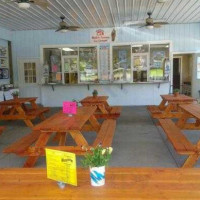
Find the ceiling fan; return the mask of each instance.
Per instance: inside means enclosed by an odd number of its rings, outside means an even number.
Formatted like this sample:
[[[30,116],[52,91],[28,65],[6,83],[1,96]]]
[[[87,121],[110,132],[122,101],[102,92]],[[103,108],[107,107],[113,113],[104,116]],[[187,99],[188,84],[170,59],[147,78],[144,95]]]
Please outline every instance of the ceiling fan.
[[[32,4],[38,5],[39,6],[45,9],[49,6],[47,5],[49,5],[47,0],[4,0],[4,3],[9,3],[16,2],[18,4],[19,8],[24,9],[28,9],[31,5]]]
[[[156,20],[156,21],[155,23],[152,17],[151,18],[152,13],[150,12],[147,13],[148,17],[149,18],[146,18],[145,22],[137,21],[136,22],[132,21],[123,23],[128,26],[134,25],[141,26],[138,28],[142,28],[145,27],[149,29],[158,28],[162,27],[162,25],[165,25],[169,23],[167,22],[165,22],[160,20]]]
[[[81,27],[75,26],[67,26],[66,22],[64,21],[65,17],[63,16],[62,16],[59,18],[62,20],[59,24],[59,28],[54,32],[60,32],[64,33],[68,31],[79,31],[77,30]]]

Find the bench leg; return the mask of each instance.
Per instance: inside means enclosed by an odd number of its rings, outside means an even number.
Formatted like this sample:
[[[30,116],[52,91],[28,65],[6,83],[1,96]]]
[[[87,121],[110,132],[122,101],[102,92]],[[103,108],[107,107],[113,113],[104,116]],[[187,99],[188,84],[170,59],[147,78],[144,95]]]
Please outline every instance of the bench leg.
[[[39,117],[43,122],[46,118],[43,113],[39,115]]]
[[[99,123],[94,115],[92,115],[89,119],[89,121],[96,132],[97,132],[97,134],[100,129],[100,123]]]
[[[67,133],[63,132],[64,133],[60,133],[59,147],[60,146],[65,146],[67,135]]]
[[[69,131],[69,132],[74,140],[78,146],[88,146],[88,143],[87,142],[80,131],[74,131],[76,130],[72,131]]]
[[[28,127],[33,128],[34,126],[32,122],[30,121],[32,120],[24,120],[25,123]]]
[[[200,156],[199,154],[192,154],[194,155],[190,155],[185,162],[182,167],[183,168],[189,168],[193,167],[199,158]]]
[[[51,134],[49,133],[44,133],[46,132],[42,133],[41,134],[35,145],[36,148],[45,147],[48,141]],[[40,152],[38,152],[38,156],[29,156],[26,161],[23,167],[26,168],[30,168],[34,166],[40,156]]]

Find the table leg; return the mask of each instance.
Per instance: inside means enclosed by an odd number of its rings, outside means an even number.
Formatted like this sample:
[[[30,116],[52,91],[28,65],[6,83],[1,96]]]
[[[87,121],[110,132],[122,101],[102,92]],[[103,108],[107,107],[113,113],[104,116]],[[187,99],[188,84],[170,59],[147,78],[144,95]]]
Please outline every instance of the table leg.
[[[166,106],[164,105],[168,102],[166,100],[162,100],[158,107],[162,112],[164,110]]]
[[[94,115],[93,115],[89,118],[89,123],[90,121],[91,125],[97,133],[99,132],[101,125],[100,124]]]
[[[38,106],[35,101],[37,100],[35,100],[30,102],[33,109],[36,109],[34,110],[38,109]]]
[[[46,118],[43,113],[39,115],[39,117],[43,122]]]
[[[67,133],[65,132],[64,132],[60,133],[59,147],[60,146],[65,146],[67,135]]]
[[[33,146],[37,149],[38,148],[45,147],[48,141],[51,134],[52,133],[42,132],[40,136],[35,144],[35,146]],[[38,153],[38,156],[29,156],[26,161],[23,167],[28,168],[33,167],[37,161],[40,156],[40,153]]]
[[[29,127],[31,128],[34,127],[34,126],[31,121],[30,119],[27,119],[27,115],[26,114],[21,106],[16,106],[16,110],[20,116],[23,121],[24,119],[25,124]]]
[[[100,104],[102,105],[98,105],[98,109],[104,114],[108,114],[108,112],[105,107],[104,104]]]
[[[81,132],[77,130],[72,130],[74,131],[69,131],[69,132],[74,140],[78,146],[88,146],[88,143],[83,136]]]
[[[182,118],[178,118],[180,119],[176,122],[176,124],[179,128],[183,129],[185,124],[186,124],[188,117],[189,116],[185,113],[183,113],[181,117]]]

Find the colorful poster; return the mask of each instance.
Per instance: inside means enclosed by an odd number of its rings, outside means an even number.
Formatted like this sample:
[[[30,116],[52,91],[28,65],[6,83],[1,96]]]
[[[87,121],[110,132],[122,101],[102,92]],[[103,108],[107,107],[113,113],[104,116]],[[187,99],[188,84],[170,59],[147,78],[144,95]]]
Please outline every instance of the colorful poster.
[[[105,28],[103,29],[91,29],[90,33],[91,43],[105,43],[116,42],[117,40],[117,32],[116,28]]]
[[[76,102],[72,102],[66,101],[67,102],[63,102],[63,113],[68,114],[76,114],[77,110],[77,106]]]
[[[74,153],[70,153],[56,150],[49,149],[45,149],[46,151],[46,156],[47,174],[47,178],[60,182],[61,182],[72,185],[77,186],[77,179],[76,160],[76,156]]]

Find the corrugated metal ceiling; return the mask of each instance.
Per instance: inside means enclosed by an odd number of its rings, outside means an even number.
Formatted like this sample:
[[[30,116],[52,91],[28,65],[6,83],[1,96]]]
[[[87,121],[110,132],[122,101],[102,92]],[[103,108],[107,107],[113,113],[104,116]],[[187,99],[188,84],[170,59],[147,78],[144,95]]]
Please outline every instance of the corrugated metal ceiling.
[[[63,14],[66,18],[65,20],[68,25],[74,25],[83,28],[106,27],[118,27],[123,25],[124,21],[131,21],[144,20],[147,16],[148,11],[154,12],[152,16],[155,19],[160,19],[165,20],[170,23],[187,23],[200,22],[200,0],[169,0],[163,4],[157,3],[157,0],[48,0],[49,4],[48,8],[45,10],[32,4],[29,9],[25,10],[18,8],[17,3],[3,3],[4,0],[0,0],[0,26],[12,30],[31,30],[52,29],[56,29],[60,21],[59,16]]]

